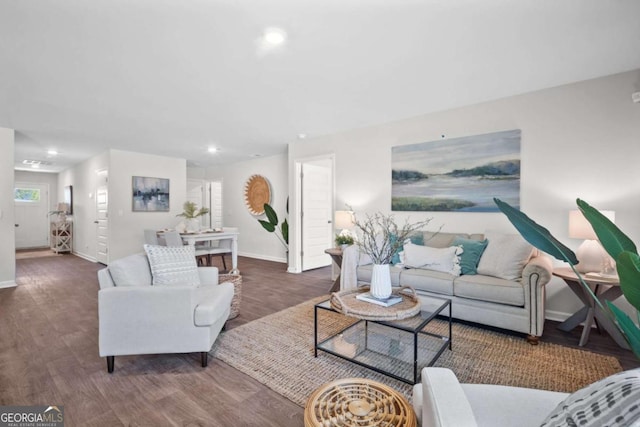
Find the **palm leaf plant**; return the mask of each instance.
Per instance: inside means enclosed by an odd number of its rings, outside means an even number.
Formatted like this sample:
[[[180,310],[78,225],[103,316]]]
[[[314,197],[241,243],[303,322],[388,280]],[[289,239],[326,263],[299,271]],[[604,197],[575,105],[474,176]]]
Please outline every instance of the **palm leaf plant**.
[[[288,245],[289,229],[286,217],[278,229],[279,220],[277,215],[274,209],[266,202],[264,205],[265,216],[266,214],[266,220],[259,219],[258,221],[266,231],[270,232],[275,234],[278,239],[288,251]],[[286,209],[288,214],[288,198],[287,200]]]
[[[574,266],[579,263],[574,252],[560,242],[545,228],[530,219],[527,215],[499,199],[493,198],[496,204],[523,237],[527,241],[535,247],[553,256],[557,259],[568,263],[584,288],[590,293],[593,299],[602,311],[608,316],[621,332],[636,357],[640,359],[640,328],[628,315],[610,301],[606,301],[606,306],[602,304]],[[577,199],[577,205],[585,217],[589,221],[602,245],[609,255],[615,260],[621,288],[624,296],[635,309],[638,322],[640,323],[640,258],[635,244],[614,224],[597,210],[581,199]]]

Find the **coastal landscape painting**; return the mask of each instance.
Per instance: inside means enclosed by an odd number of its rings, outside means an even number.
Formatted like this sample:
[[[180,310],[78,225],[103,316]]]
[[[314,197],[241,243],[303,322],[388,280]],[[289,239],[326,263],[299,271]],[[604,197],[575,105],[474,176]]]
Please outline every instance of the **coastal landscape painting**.
[[[509,130],[487,134],[392,147],[392,211],[445,211],[468,212],[497,212],[498,208],[492,200],[497,197],[515,207],[520,208],[520,152],[521,130]]]
[[[163,178],[143,177],[133,176],[132,183],[132,210],[135,212],[164,212],[169,211],[170,194],[169,189],[170,180]]]

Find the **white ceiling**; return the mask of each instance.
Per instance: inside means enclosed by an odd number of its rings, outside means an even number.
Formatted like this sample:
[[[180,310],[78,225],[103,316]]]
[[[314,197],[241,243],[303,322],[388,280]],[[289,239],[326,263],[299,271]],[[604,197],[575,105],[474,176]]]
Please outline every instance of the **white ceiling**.
[[[395,120],[634,69],[640,68],[640,0],[119,0],[61,0],[39,1],[0,0],[0,126],[16,129],[16,166],[25,159],[48,160],[54,164],[41,170],[58,171],[110,148],[185,158],[193,165],[208,166],[280,153],[302,132],[311,137]],[[280,48],[265,52],[258,41],[265,28],[276,26],[287,31],[289,41]],[[47,159],[46,149],[58,149],[58,157]],[[213,144],[222,150],[213,156],[205,151]]]

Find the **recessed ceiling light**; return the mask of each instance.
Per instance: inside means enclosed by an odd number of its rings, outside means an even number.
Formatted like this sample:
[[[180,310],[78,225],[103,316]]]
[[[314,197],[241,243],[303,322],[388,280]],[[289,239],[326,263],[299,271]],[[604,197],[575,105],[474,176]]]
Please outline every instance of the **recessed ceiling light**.
[[[285,31],[279,28],[272,27],[266,29],[263,35],[263,40],[270,45],[275,46],[283,44],[286,41],[287,35]]]
[[[214,153],[218,152],[218,148],[214,147],[209,147],[208,150],[209,153]]]
[[[52,156],[54,156],[58,154],[57,150],[51,149],[47,151],[47,155],[48,154]]]
[[[304,133],[300,133],[299,135],[298,133],[298,139],[304,139],[308,136]]]

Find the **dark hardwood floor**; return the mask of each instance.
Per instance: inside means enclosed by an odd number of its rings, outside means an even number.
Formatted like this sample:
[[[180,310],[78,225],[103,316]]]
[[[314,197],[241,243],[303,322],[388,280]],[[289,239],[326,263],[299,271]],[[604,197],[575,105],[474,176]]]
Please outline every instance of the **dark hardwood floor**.
[[[67,426],[165,425],[196,426],[303,426],[303,409],[252,379],[218,360],[212,359],[206,369],[201,368],[197,354],[159,355],[116,357],[116,369],[112,375],[107,374],[105,361],[98,356],[97,287],[96,271],[104,266],[70,255],[54,257],[27,258],[17,260],[17,288],[0,289],[0,405],[64,405]],[[329,267],[298,274],[288,274],[284,264],[240,257],[239,266],[243,276],[241,315],[227,324],[229,329],[269,314],[327,293],[332,284]],[[631,353],[621,349],[604,333],[600,335],[594,331],[585,349],[615,356],[625,368],[640,366]],[[542,340],[575,347],[579,339],[579,330],[566,333],[556,330],[554,322],[548,322]]]

